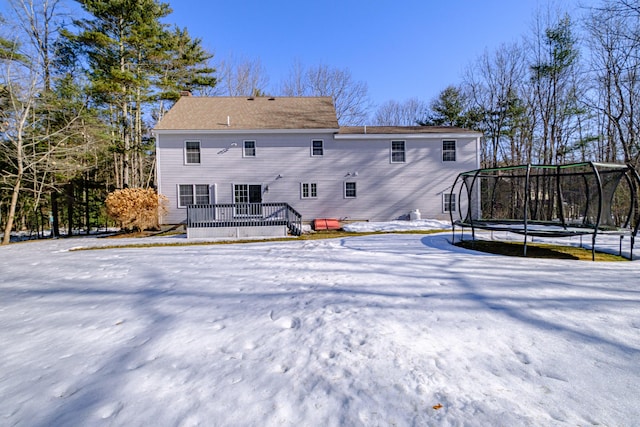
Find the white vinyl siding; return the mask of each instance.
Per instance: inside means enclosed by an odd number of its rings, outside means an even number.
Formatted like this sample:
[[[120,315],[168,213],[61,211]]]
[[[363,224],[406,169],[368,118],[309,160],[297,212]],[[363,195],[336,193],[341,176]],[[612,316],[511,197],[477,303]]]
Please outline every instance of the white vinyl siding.
[[[405,163],[406,159],[405,141],[391,141],[391,163]]]
[[[311,155],[314,157],[319,157],[324,155],[324,141],[322,140],[312,140],[311,147]]]
[[[178,187],[178,207],[183,208],[193,204],[210,204],[209,186],[205,184],[180,184]]]
[[[256,157],[256,141],[249,141],[249,140],[243,142],[243,157]]]
[[[317,183],[301,183],[301,199],[317,198]]]
[[[449,214],[443,212],[443,193],[454,181],[459,172],[477,169],[477,138],[437,135],[420,138],[397,135],[361,140],[334,138],[333,134],[322,132],[301,134],[282,132],[227,134],[160,134],[158,147],[159,179],[159,192],[169,198],[169,212],[162,217],[163,224],[178,224],[186,220],[186,209],[178,209],[178,184],[209,183],[211,203],[234,204],[234,184],[262,184],[262,198],[265,203],[286,202],[300,213],[306,221],[316,218],[347,218],[354,220],[387,221],[405,216],[414,209],[419,209],[423,218],[449,220]],[[201,140],[202,162],[200,166],[184,165],[183,155],[186,140]],[[406,162],[398,164],[390,162],[391,140],[405,140]],[[456,162],[442,162],[442,140],[456,140]],[[256,141],[257,156],[249,159],[243,157],[243,141]],[[303,198],[302,183],[317,184],[317,198]],[[311,157],[312,140],[323,140],[324,152],[322,157]],[[345,197],[345,181],[356,183],[356,197]]]
[[[197,164],[201,164],[201,156],[200,141],[185,141],[184,156],[184,160],[187,165]]]
[[[442,162],[456,162],[456,140],[442,140]]]

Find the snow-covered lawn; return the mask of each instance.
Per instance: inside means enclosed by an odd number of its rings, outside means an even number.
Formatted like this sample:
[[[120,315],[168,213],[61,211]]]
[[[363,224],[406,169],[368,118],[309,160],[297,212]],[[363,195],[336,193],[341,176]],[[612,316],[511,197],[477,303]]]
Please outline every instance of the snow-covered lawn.
[[[514,259],[473,252],[450,246],[451,233],[429,235],[376,235],[312,241],[260,242],[245,244],[68,251],[71,247],[113,244],[114,239],[67,239],[22,243],[0,247],[0,426],[484,426],[640,426],[640,262],[597,263],[580,261]],[[141,240],[118,239],[118,245]],[[155,240],[179,241],[180,237]]]

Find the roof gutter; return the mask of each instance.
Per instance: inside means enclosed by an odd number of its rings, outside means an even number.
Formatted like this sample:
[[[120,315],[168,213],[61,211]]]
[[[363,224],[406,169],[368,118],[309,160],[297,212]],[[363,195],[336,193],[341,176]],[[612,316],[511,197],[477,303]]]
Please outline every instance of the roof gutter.
[[[361,140],[384,139],[431,139],[454,138],[478,138],[483,134],[476,132],[455,133],[447,132],[438,133],[430,132],[428,133],[380,133],[374,134],[370,133],[362,134],[335,134],[333,139],[340,140]]]
[[[307,134],[328,133],[335,134],[340,130],[336,128],[330,129],[320,128],[318,129],[183,129],[179,130],[173,129],[153,129],[151,133],[156,134],[174,135],[183,134],[251,134]]]

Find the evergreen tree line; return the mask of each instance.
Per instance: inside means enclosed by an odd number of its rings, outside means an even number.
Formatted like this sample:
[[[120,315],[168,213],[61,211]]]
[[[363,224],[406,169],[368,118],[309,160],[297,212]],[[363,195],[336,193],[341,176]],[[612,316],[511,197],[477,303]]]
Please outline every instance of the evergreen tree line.
[[[484,135],[481,157],[483,167],[527,163],[562,163],[586,160],[629,163],[640,167],[640,74],[640,8],[633,0],[605,0],[578,19],[556,11],[536,16],[531,34],[523,36],[523,40],[483,54],[470,64],[460,84],[447,87],[428,104],[415,98],[404,102],[390,101],[373,109],[364,82],[354,80],[349,71],[321,65],[310,68],[296,62],[288,79],[277,88],[268,88],[268,79],[259,61],[221,61],[214,70],[211,55],[187,30],[166,23],[172,9],[160,0],[77,0],[71,5],[63,0],[8,0],[12,21],[1,20],[0,44],[0,224],[7,244],[10,230],[31,230],[39,234],[50,228],[53,236],[110,225],[103,206],[106,195],[116,189],[154,187],[154,142],[149,130],[184,91],[205,95],[333,96],[340,125],[448,125],[480,130]],[[82,13],[69,14],[69,6],[80,6]]]

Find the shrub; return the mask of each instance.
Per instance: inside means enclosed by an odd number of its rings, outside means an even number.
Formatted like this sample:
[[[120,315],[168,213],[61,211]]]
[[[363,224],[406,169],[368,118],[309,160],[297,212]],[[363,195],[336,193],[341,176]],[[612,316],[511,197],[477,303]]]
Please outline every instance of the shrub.
[[[120,189],[109,194],[105,201],[108,215],[115,220],[120,222],[122,227],[128,230],[142,230],[158,228],[159,222],[159,215],[166,213],[166,206],[167,200],[165,196],[157,194],[153,189],[132,188]]]

